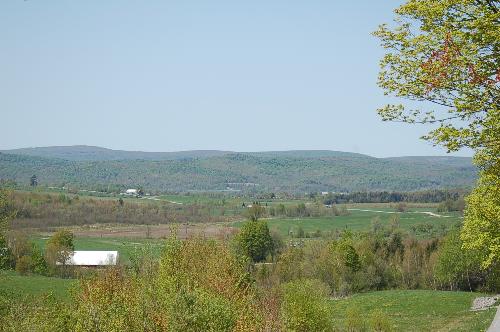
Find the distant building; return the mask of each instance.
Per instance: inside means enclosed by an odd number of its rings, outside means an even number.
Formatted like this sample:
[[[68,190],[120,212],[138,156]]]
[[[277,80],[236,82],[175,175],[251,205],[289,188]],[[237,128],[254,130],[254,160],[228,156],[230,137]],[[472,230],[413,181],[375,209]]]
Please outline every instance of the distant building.
[[[127,189],[125,192],[125,194],[130,195],[138,195],[139,192],[138,189]]]
[[[112,266],[117,265],[119,256],[117,251],[74,251],[71,257],[68,258],[66,265],[77,266],[93,267],[106,266]]]
[[[329,193],[327,190],[326,192],[324,191],[320,193],[322,194],[321,195],[325,196],[329,194]]]

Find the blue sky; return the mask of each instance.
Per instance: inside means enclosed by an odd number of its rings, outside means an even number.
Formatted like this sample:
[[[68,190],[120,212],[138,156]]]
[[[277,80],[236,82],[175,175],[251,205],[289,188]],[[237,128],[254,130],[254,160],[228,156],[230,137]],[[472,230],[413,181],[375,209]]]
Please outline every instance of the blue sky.
[[[419,139],[427,130],[423,127],[381,122],[376,113],[376,108],[390,102],[376,85],[378,62],[383,53],[376,39],[370,35],[377,25],[391,20],[393,10],[401,1],[277,1],[273,0],[239,1],[79,1],[5,0],[0,2],[0,110],[1,114],[0,149],[37,146],[87,144],[125,150],[166,151],[209,149],[252,151],[304,149],[324,149],[357,152],[375,156],[442,155],[446,152]],[[454,155],[471,155],[467,150]]]

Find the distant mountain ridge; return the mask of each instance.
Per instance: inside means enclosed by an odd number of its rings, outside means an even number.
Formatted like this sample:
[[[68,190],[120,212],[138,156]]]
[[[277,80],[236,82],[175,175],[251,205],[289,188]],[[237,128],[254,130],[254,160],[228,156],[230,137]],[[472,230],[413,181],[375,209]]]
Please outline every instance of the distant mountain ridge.
[[[6,150],[0,150],[1,153],[14,154],[50,158],[56,158],[75,161],[93,161],[116,160],[153,160],[157,161],[168,160],[175,160],[197,158],[206,158],[238,153],[257,156],[274,157],[292,157],[307,158],[353,156],[361,156],[368,157],[365,155],[348,152],[325,150],[299,150],[277,151],[253,152],[241,152],[217,150],[193,150],[169,152],[154,152],[136,151],[116,150],[94,146],[80,145],[62,146],[38,147],[25,148]]]
[[[79,161],[124,160],[173,160],[191,158],[202,158],[223,155],[232,152],[213,150],[198,150],[171,152],[152,152],[134,151],[116,150],[94,146],[78,145],[73,146],[58,146],[44,147],[24,148],[8,150],[0,150],[0,152],[13,154],[51,158],[56,158],[68,160]]]
[[[256,192],[370,191],[388,190],[407,191],[438,188],[467,187],[474,185],[478,172],[468,157],[411,157],[377,158],[355,153],[321,150],[274,151],[268,152],[237,152],[210,150],[171,152],[154,152],[124,151],[84,146],[68,147],[55,147],[8,150],[0,154],[0,179],[8,179],[26,184],[32,175],[36,174],[41,184],[50,185],[66,185],[84,188],[120,188],[141,186],[147,190],[155,192],[205,190],[238,190]]]

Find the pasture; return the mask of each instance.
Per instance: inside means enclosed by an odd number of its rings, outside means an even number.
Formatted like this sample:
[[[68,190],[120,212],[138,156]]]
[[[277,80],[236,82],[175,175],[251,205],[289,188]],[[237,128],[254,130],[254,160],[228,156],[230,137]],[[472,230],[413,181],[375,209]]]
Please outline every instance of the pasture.
[[[70,296],[70,290],[72,287],[77,285],[78,281],[74,279],[64,279],[53,277],[49,277],[37,275],[22,276],[13,271],[6,271],[0,270],[0,292],[6,294],[10,297],[23,296],[35,296],[51,294],[58,299],[65,300],[69,300]]]
[[[311,234],[317,232],[326,233],[346,230],[359,231],[368,231],[374,227],[377,222],[380,225],[389,226],[395,217],[399,218],[399,226],[403,229],[409,232],[415,232],[416,237],[425,237],[432,236],[434,233],[443,231],[454,227],[460,223],[461,217],[456,213],[445,213],[438,216],[425,213],[423,212],[430,212],[434,213],[432,209],[420,208],[414,208],[402,213],[397,213],[392,209],[387,207],[383,208],[369,208],[365,206],[361,208],[348,208],[349,214],[345,215],[328,217],[286,218],[272,218],[266,219],[270,229],[275,231],[285,237],[293,236],[293,234],[297,234],[300,227],[307,234]],[[238,221],[233,223],[233,226],[237,228],[247,221]]]
[[[461,331],[465,332],[484,331],[488,328],[496,312],[496,308],[473,312],[469,310],[473,299],[483,295],[478,293],[422,290],[390,290],[356,294],[346,299],[332,300],[334,319],[344,327],[347,323],[346,318],[349,312],[356,308],[360,315],[358,322],[364,320],[367,325],[371,315],[375,310],[379,310],[386,315],[394,331]]]

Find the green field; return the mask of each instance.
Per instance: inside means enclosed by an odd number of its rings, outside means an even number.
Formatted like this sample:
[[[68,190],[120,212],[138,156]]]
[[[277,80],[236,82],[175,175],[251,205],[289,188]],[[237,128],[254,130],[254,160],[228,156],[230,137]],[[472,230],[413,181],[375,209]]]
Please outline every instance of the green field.
[[[470,312],[469,309],[474,298],[482,295],[478,293],[417,290],[399,290],[395,291],[380,291],[354,295],[346,299],[334,300],[333,304],[335,319],[341,326],[345,326],[346,313],[354,308],[360,311],[360,319],[368,320],[373,310],[381,310],[388,318],[395,331],[485,331],[490,324],[496,312],[496,308],[483,311]]]
[[[162,240],[154,239],[119,238],[78,237],[77,237],[74,240],[75,250],[94,250],[113,251],[115,250],[119,252],[119,258],[120,262],[126,264],[130,262],[130,256],[136,248],[142,247],[148,242],[151,246],[153,251],[159,255],[161,250]],[[32,240],[41,248],[44,249],[48,238],[37,237]]]
[[[312,233],[318,231],[327,232],[346,229],[356,231],[367,231],[371,229],[373,220],[378,219],[382,225],[389,225],[392,218],[397,215],[400,219],[400,228],[411,232],[412,226],[418,226],[424,224],[432,224],[433,230],[438,231],[444,227],[448,229],[461,222],[458,214],[446,213],[447,217],[438,217],[420,213],[413,212],[432,211],[432,209],[413,209],[407,212],[395,214],[396,213],[382,213],[374,211],[386,211],[391,212],[395,210],[387,208],[384,209],[372,209],[372,211],[365,211],[353,210],[346,216],[295,218],[271,218],[267,220],[270,229],[275,230],[283,236],[289,236],[290,232],[296,233],[299,227],[303,229],[305,233]],[[247,221],[239,221],[232,224],[236,227],[239,227]]]
[[[0,270],[0,292],[4,292],[12,296],[38,295],[53,294],[56,298],[61,299],[68,300],[70,296],[70,288],[77,285],[78,281],[74,279],[64,279],[52,277],[47,277],[38,275],[22,276],[13,271],[4,271]]]

